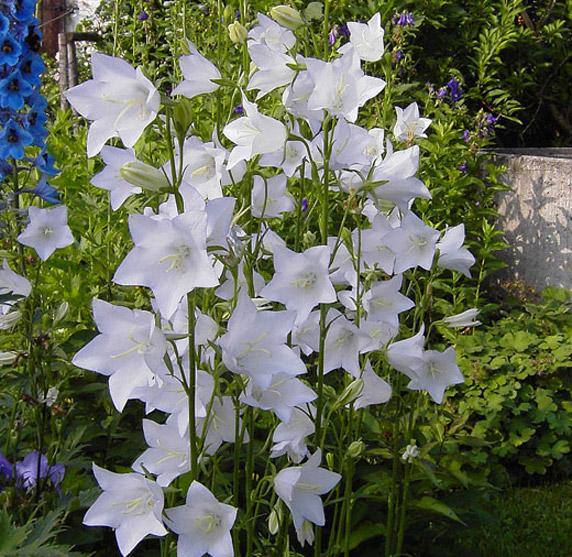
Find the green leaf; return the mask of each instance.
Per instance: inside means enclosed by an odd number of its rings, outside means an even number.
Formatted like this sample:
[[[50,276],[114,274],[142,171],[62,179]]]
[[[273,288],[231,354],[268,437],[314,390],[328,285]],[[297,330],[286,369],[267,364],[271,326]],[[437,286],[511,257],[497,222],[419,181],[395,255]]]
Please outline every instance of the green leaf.
[[[381,523],[371,523],[367,522],[361,524],[359,527],[352,529],[349,541],[349,549],[352,550],[359,546],[362,543],[368,540],[381,536],[385,536],[385,526]]]
[[[431,511],[444,516],[461,524],[466,525],[458,516],[455,511],[443,502],[429,496],[424,496],[419,500],[414,502],[410,505],[414,508]]]

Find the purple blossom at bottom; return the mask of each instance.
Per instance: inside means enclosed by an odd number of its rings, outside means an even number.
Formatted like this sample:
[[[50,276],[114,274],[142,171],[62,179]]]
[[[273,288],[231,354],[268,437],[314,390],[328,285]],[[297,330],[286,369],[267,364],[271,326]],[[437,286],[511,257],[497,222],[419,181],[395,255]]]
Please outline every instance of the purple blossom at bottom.
[[[458,166],[458,168],[461,172],[466,173],[468,170],[468,163],[465,161]]]
[[[394,15],[392,19],[393,24],[404,27],[409,26],[414,26],[415,22],[413,14],[410,12],[402,12],[402,13]]]
[[[453,77],[448,81],[447,85],[449,89],[451,100],[454,103],[458,102],[461,99],[463,92],[460,87],[460,83],[457,79]]]
[[[138,21],[142,22],[148,20],[149,18],[149,14],[143,10],[137,16]]]
[[[0,482],[1,484],[3,479],[8,480],[12,478],[13,469],[12,465],[4,455],[0,452]]]
[[[239,114],[240,115],[244,114],[244,109],[242,105],[238,105],[233,109],[233,113],[235,114]]]
[[[469,130],[464,130],[463,135],[463,139],[466,143],[467,142],[470,140],[470,134]]]
[[[61,464],[49,465],[46,455],[41,455],[36,451],[31,451],[22,461],[16,462],[16,484],[28,490],[33,488],[37,484],[38,479],[48,479],[55,488],[60,484],[64,477],[65,473],[65,467]]]

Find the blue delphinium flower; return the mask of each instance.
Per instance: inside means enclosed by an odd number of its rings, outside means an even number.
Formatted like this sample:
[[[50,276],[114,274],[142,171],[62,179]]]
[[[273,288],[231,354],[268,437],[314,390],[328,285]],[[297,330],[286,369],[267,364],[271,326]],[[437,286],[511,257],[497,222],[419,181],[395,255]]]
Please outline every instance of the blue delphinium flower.
[[[4,35],[0,41],[0,64],[3,64],[7,66],[13,66],[17,64],[22,52],[22,48],[20,44],[10,35]]]
[[[10,157],[18,160],[24,158],[24,151],[25,147],[31,145],[33,141],[33,136],[17,122],[11,118],[0,132],[0,157],[6,159]]]
[[[9,108],[17,111],[23,108],[25,104],[26,98],[32,94],[32,86],[24,79],[19,71],[17,71],[0,81],[0,107],[5,108]]]
[[[24,190],[25,192],[33,194],[39,197],[48,203],[53,204],[60,204],[59,192],[52,186],[48,184],[47,179],[44,174],[34,188],[28,190]]]

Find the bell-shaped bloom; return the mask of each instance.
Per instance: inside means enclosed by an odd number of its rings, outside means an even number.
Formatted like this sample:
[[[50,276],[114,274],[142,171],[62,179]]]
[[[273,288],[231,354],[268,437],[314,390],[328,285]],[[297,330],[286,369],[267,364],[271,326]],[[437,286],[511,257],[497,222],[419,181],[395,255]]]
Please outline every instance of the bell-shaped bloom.
[[[125,180],[121,173],[123,166],[129,163],[137,160],[133,149],[122,149],[110,146],[104,146],[101,150],[101,156],[106,165],[104,169],[97,174],[91,179],[91,183],[95,186],[109,191],[111,207],[115,211],[132,195],[141,193],[142,189]]]
[[[202,435],[205,428],[205,420],[207,420],[206,427],[206,434],[203,443],[204,453],[207,455],[214,455],[218,450],[223,442],[230,443],[236,443],[236,431],[242,430],[242,420],[238,418],[238,424],[236,424],[237,419],[235,407],[231,396],[222,396],[224,397],[214,399],[209,414],[207,418],[201,418],[196,421],[197,431],[197,435]],[[249,441],[248,431],[245,431],[242,441],[245,443]]]
[[[220,72],[212,62],[199,53],[196,47],[191,41],[187,41],[190,54],[179,57],[179,63],[184,79],[172,92],[173,96],[179,94],[189,98],[193,98],[199,95],[213,92],[221,86],[212,80],[222,79]]]
[[[308,100],[308,110],[326,110],[332,115],[343,117],[350,122],[356,122],[359,108],[363,106],[367,101],[380,93],[385,86],[385,80],[365,75],[360,66],[359,58],[351,48],[350,50],[332,62],[327,62],[310,58],[306,59],[307,70],[314,84],[314,88]]]
[[[305,458],[308,453],[308,449],[306,443],[306,438],[315,433],[315,426],[312,418],[315,414],[315,409],[309,405],[303,409],[297,407],[293,409],[290,419],[286,422],[281,422],[276,428],[273,435],[273,444],[270,455],[272,459],[286,454],[291,461],[298,464]]]
[[[162,518],[162,513],[164,505],[164,497],[163,490],[154,482],[148,479],[142,474],[134,473],[120,474],[109,471],[93,464],[93,471],[99,485],[104,491],[90,508],[84,517],[83,523],[88,526],[108,526],[114,529],[117,541],[121,555],[126,556],[148,535],[163,536],[167,534]]]
[[[368,360],[364,368],[361,378],[363,381],[363,388],[361,393],[354,403],[354,409],[364,408],[369,406],[388,402],[392,394],[392,388],[387,382],[376,374]]]
[[[189,456],[190,446],[188,433],[181,435],[177,426],[176,422],[172,421],[162,425],[150,420],[143,419],[143,429],[146,442],[149,447],[142,455],[137,458],[132,467],[136,472],[145,473],[146,470],[157,476],[157,484],[162,487],[167,487],[174,479],[190,470],[190,460]]]
[[[262,156],[259,162],[260,167],[271,167],[280,168],[286,176],[291,177],[297,172],[303,161],[308,155],[305,145],[300,141],[292,140],[288,140],[283,149]],[[299,130],[297,124],[293,130],[293,134],[299,135]]]
[[[421,369],[424,365],[424,361],[423,357],[425,340],[424,333],[424,326],[422,325],[420,331],[412,337],[392,343],[388,346],[387,353],[387,359],[390,365],[395,369],[403,373],[413,380],[417,377],[417,371]]]
[[[271,281],[261,290],[261,295],[270,300],[283,303],[287,309],[297,311],[296,323],[301,323],[307,318],[313,308],[321,303],[334,303],[336,299],[336,293],[329,276],[329,267],[330,249],[326,246],[314,246],[301,253],[296,253],[284,247],[274,249],[274,261],[275,273]]]
[[[262,389],[256,385],[255,381],[250,381],[245,390],[240,397],[241,402],[250,406],[273,411],[282,422],[289,422],[295,407],[303,405],[312,401],[318,396],[312,389],[296,378],[286,374],[274,374],[270,386],[266,389]]]
[[[342,54],[353,47],[356,54],[361,60],[375,62],[381,59],[384,53],[384,46],[383,41],[384,35],[384,31],[381,25],[381,17],[379,12],[374,14],[370,20],[366,23],[348,22],[347,25],[350,32],[350,41],[337,50]]]
[[[45,209],[32,206],[28,207],[28,213],[30,221],[25,230],[19,235],[17,239],[19,243],[33,248],[43,261],[47,260],[56,249],[63,248],[72,244],[74,240],[72,233],[67,223],[67,207],[61,206]]]
[[[189,211],[170,219],[157,220],[143,215],[130,215],[129,226],[135,246],[122,262],[113,279],[118,284],[148,286],[153,292],[160,311],[164,317],[169,318],[175,311],[182,297],[197,287],[212,287],[218,285],[218,278],[206,252],[207,228],[207,214],[203,211]]]
[[[111,396],[115,406],[121,413],[128,399],[137,398],[136,389],[147,386],[154,378],[154,372],[162,372],[164,366],[163,359],[167,346],[166,340],[161,332],[155,325],[155,317],[152,313],[141,310],[132,310],[125,307],[113,305],[102,300],[94,299],[93,304],[94,319],[100,333],[76,354],[71,362],[78,367],[109,376],[109,387]]]
[[[257,13],[258,24],[250,30],[248,34],[249,44],[258,44],[263,45],[277,52],[284,53],[291,49],[296,44],[296,39],[292,31],[283,27],[262,13]]]
[[[236,518],[237,508],[219,502],[211,492],[203,485],[195,480],[191,484],[188,490],[185,505],[166,509],[167,522],[170,529],[178,534],[177,549],[177,557],[201,557],[206,554],[212,557],[230,557],[234,555],[232,540],[230,533]]]
[[[436,246],[439,251],[438,266],[442,268],[458,271],[470,278],[470,268],[475,262],[474,256],[463,245],[465,236],[464,223],[446,230],[441,239]]]
[[[308,104],[310,98],[314,90],[314,81],[308,71],[301,71],[294,81],[285,89],[282,98],[282,102],[287,111],[295,117],[304,119],[309,123],[312,130],[317,133],[323,118],[323,113],[321,109],[310,108]]]
[[[423,359],[424,365],[417,369],[415,376],[408,385],[408,388],[414,390],[423,390],[428,392],[433,401],[439,404],[442,403],[444,393],[447,387],[452,385],[459,384],[464,382],[464,378],[456,362],[456,354],[454,348],[450,347],[443,352],[432,350],[428,350],[423,353]]]
[[[31,292],[32,288],[30,281],[26,278],[18,274],[11,269],[6,258],[3,262],[2,268],[0,268],[0,296],[7,296],[11,294],[15,296],[24,298],[28,297]],[[0,304],[0,308],[5,305],[8,306],[8,304]],[[0,309],[0,313],[6,313],[7,307],[5,312]]]
[[[366,265],[373,268],[377,267],[382,270],[388,275],[392,275],[395,262],[395,253],[386,245],[385,238],[393,229],[386,216],[382,214],[377,214],[373,219],[371,228],[361,231],[361,238],[362,258]],[[358,246],[358,235],[356,230],[352,235],[354,245]]]
[[[57,487],[63,479],[65,474],[65,467],[61,464],[49,465],[48,460],[46,456],[35,451],[31,451],[22,461],[17,462],[15,467],[16,479],[16,485],[22,487],[27,490],[34,488],[39,481],[48,479],[53,486]]]
[[[421,219],[411,212],[407,212],[401,223],[400,227],[395,229],[388,233],[384,239],[386,244],[395,254],[395,258],[394,273],[401,273],[408,269],[414,268],[419,266],[429,271],[432,267],[435,252],[435,248],[439,235],[438,231],[426,225]]]
[[[296,73],[290,66],[296,64],[296,60],[287,54],[273,50],[267,46],[260,44],[251,43],[248,47],[250,56],[257,68],[250,80],[246,89],[249,90],[258,90],[256,100],[260,99],[275,89],[284,86],[289,85],[295,77]]]
[[[375,320],[384,321],[398,327],[399,321],[399,314],[414,307],[415,303],[400,292],[403,277],[400,273],[389,280],[374,283],[369,291],[363,294],[363,305],[369,317]]]
[[[254,176],[251,197],[251,211],[253,216],[261,218],[281,218],[283,212],[291,212],[294,208],[294,201],[290,194],[286,191],[287,181],[286,175],[281,174],[265,179],[259,175]]]
[[[120,137],[124,145],[129,148],[133,147],[145,129],[156,117],[160,107],[160,94],[152,83],[143,74],[140,68],[135,69],[124,60],[95,52],[92,56],[92,65],[93,79],[69,89],[64,95],[70,103],[82,116],[94,122],[90,125],[87,142],[87,152],[90,157],[96,155],[110,138]]]
[[[274,488],[277,495],[287,506],[291,512],[295,528],[300,539],[304,521],[306,520],[320,526],[325,526],[325,518],[323,506],[320,496],[326,494],[337,485],[341,478],[339,474],[320,467],[321,457],[321,451],[318,449],[303,465],[283,469],[276,476],[274,480]]]
[[[417,137],[424,138],[428,136],[424,133],[433,120],[425,118],[420,118],[418,104],[414,102],[404,109],[395,106],[397,116],[397,120],[393,130],[395,138],[399,140],[412,141]]]
[[[256,104],[249,102],[243,94],[242,104],[246,115],[229,123],[223,130],[223,134],[236,145],[231,152],[226,166],[229,171],[241,161],[248,161],[256,155],[270,153],[283,148],[287,138],[287,130],[283,123],[275,119],[260,113]]]
[[[228,323],[228,332],[219,339],[219,345],[222,349],[223,362],[230,371],[247,375],[262,389],[267,389],[270,385],[275,374],[283,373],[293,376],[302,374],[306,372],[306,367],[302,361],[291,348],[286,345],[287,337],[293,327],[295,315],[288,311],[258,311],[253,303],[245,292],[241,291],[238,303]]]

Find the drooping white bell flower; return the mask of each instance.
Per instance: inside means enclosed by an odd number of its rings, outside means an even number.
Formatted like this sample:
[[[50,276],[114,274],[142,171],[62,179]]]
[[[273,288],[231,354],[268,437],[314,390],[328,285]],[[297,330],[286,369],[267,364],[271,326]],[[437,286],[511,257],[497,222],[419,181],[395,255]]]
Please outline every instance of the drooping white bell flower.
[[[384,53],[384,46],[383,41],[384,35],[384,31],[381,25],[381,17],[379,12],[374,14],[370,20],[366,23],[352,22],[347,23],[350,33],[350,41],[337,50],[342,54],[351,49],[352,47],[359,58],[364,61],[375,62],[380,60]]]
[[[417,369],[415,376],[410,382],[407,387],[413,390],[423,390],[428,392],[434,402],[441,404],[443,400],[444,392],[448,386],[459,384],[464,382],[464,378],[456,362],[456,354],[454,348],[450,347],[443,352],[432,350],[424,351],[423,356],[424,365]]]
[[[227,170],[232,170],[240,161],[248,161],[256,155],[270,153],[284,148],[287,137],[287,130],[283,123],[275,119],[260,113],[256,104],[248,101],[243,94],[242,104],[246,115],[231,122],[223,129],[223,134],[236,145],[231,152],[227,164]]]
[[[372,268],[377,267],[389,275],[393,275],[395,260],[395,254],[388,246],[384,240],[393,229],[386,216],[382,214],[377,214],[373,219],[371,228],[361,231],[361,257],[366,265]],[[358,236],[357,231],[353,231],[352,235],[354,245],[358,246]]]
[[[424,133],[433,120],[425,118],[420,118],[419,111],[419,107],[415,101],[404,109],[399,107],[395,107],[397,118],[393,131],[395,138],[399,140],[412,141],[417,137],[425,138],[428,136]]]
[[[399,323],[399,313],[415,307],[415,303],[399,292],[403,281],[403,275],[399,274],[389,280],[373,283],[370,290],[364,293],[363,298],[363,306],[369,317],[374,320],[384,321],[397,327]]]
[[[172,92],[173,95],[182,95],[188,98],[193,98],[199,95],[213,92],[221,86],[212,80],[222,79],[220,72],[215,65],[202,55],[191,41],[187,41],[190,54],[179,57],[179,63],[184,79]]]
[[[203,211],[189,211],[173,218],[158,221],[143,215],[129,215],[129,229],[135,245],[118,268],[113,279],[116,284],[148,286],[153,292],[160,311],[164,317],[168,318],[174,313],[182,297],[197,287],[212,287],[218,285],[218,278],[206,253],[207,225],[207,214]]]
[[[313,407],[309,405],[303,409],[297,407],[292,410],[290,419],[286,422],[281,422],[276,428],[273,435],[273,444],[270,454],[271,458],[277,458],[283,455],[287,454],[289,459],[296,464],[302,461],[308,453],[308,449],[306,443],[306,438],[315,433],[315,426],[311,416],[315,416],[315,411]]]
[[[340,474],[320,467],[321,457],[321,452],[319,449],[301,466],[285,468],[278,473],[274,480],[274,488],[277,495],[287,506],[291,512],[295,528],[299,538],[307,539],[301,535],[305,519],[319,526],[325,526],[325,518],[323,506],[320,496],[326,494],[337,485],[341,478]]]
[[[314,90],[314,82],[308,71],[301,71],[294,81],[284,91],[282,98],[282,103],[288,112],[294,116],[306,120],[309,124],[313,132],[317,133],[323,118],[323,110],[310,108],[308,105],[309,100]]]
[[[167,523],[171,530],[178,534],[177,549],[177,557],[201,557],[206,554],[212,557],[230,557],[234,555],[232,540],[230,532],[236,519],[237,509],[229,505],[219,502],[212,493],[203,485],[196,480],[191,483],[187,493],[185,505],[166,509]]]
[[[242,419],[236,426],[236,410],[231,396],[224,396],[223,397],[214,399],[210,412],[207,418],[201,418],[196,420],[197,432],[198,435],[202,435],[205,428],[205,420],[207,420],[206,429],[206,434],[203,445],[205,455],[214,455],[218,450],[223,442],[232,443],[236,442],[235,434],[237,427],[240,432],[242,425]],[[249,441],[248,431],[246,430],[242,440],[244,444]]]
[[[154,482],[146,478],[143,474],[135,473],[120,474],[109,471],[93,464],[93,472],[99,485],[104,491],[89,509],[83,519],[83,523],[88,526],[108,526],[114,529],[120,552],[124,556],[128,555],[147,535],[163,536],[168,533],[162,521],[162,514],[164,503],[164,497],[163,490]]]
[[[371,142],[371,137],[366,129],[341,119],[337,123],[333,131],[331,155],[329,164],[331,170],[337,170],[363,166],[368,165],[370,161],[370,157],[366,154],[367,148]],[[319,139],[320,143],[323,143],[322,133]]]
[[[330,63],[311,58],[306,59],[307,70],[314,83],[314,89],[308,100],[308,110],[326,110],[332,115],[344,118],[350,122],[356,122],[359,108],[382,91],[385,86],[385,80],[365,75],[361,68],[359,58],[351,48],[339,58]]]
[[[237,305],[228,323],[228,332],[219,339],[219,345],[222,349],[223,362],[230,371],[247,375],[262,389],[267,389],[270,385],[274,374],[283,373],[293,376],[306,373],[306,366],[293,350],[286,345],[287,336],[293,328],[295,314],[289,311],[258,311],[248,296],[245,291],[241,291]]]
[[[388,402],[392,394],[392,388],[386,381],[377,375],[374,371],[368,359],[365,365],[361,378],[363,381],[363,388],[361,393],[355,401],[354,406],[355,409],[365,408],[369,406]]]
[[[419,332],[412,337],[392,343],[388,346],[387,353],[387,360],[392,367],[408,376],[412,380],[417,377],[417,372],[425,365],[423,356],[425,339],[424,334],[424,325],[422,325]]]
[[[365,353],[383,349],[399,334],[399,326],[382,321],[378,321],[368,318],[367,318],[360,321],[360,330],[368,336],[369,341],[364,349]]]
[[[476,326],[480,325],[482,323],[475,319],[480,311],[474,307],[459,314],[447,317],[442,320],[444,324],[451,328],[462,328]]]
[[[409,211],[402,220],[400,227],[393,230],[386,235],[384,240],[387,245],[395,254],[395,258],[394,273],[401,273],[408,269],[414,268],[419,266],[429,271],[432,267],[435,252],[435,248],[439,235],[438,231],[428,226],[418,217],[414,213]]]
[[[101,150],[101,157],[106,165],[104,169],[97,174],[91,179],[91,183],[95,186],[109,191],[111,208],[115,211],[132,195],[141,193],[143,189],[130,183],[124,179],[121,174],[122,167],[126,164],[137,160],[133,149],[122,149],[110,146],[104,146]]]
[[[122,411],[128,399],[137,397],[135,392],[137,388],[148,386],[153,379],[155,372],[162,373],[164,368],[163,357],[166,351],[166,341],[162,333],[155,325],[155,319],[152,313],[141,310],[134,310],[110,304],[102,300],[94,299],[93,304],[94,319],[100,333],[79,351],[75,354],[72,363],[78,367],[109,376],[109,386],[111,397],[118,411]]]
[[[0,270],[0,296],[7,296],[11,294],[15,296],[24,298],[28,297],[31,292],[32,288],[31,284],[28,279],[18,274],[11,269],[6,258],[5,260],[4,258],[2,267]],[[0,304],[0,315],[3,315],[9,312],[12,307],[13,303],[8,303]]]
[[[74,240],[72,233],[67,223],[67,206],[60,205],[55,207],[45,209],[32,206],[28,207],[28,213],[30,222],[25,229],[17,238],[18,242],[22,244],[33,248],[43,261],[47,260],[54,252],[57,249],[66,247],[72,244]]]
[[[265,410],[270,410],[274,412],[282,422],[286,423],[290,420],[294,408],[313,401],[317,396],[313,390],[298,379],[286,374],[276,374],[272,376],[272,381],[267,389],[262,389],[256,385],[255,381],[249,381],[245,391],[240,395],[240,401],[245,404]]]
[[[265,45],[253,43],[249,43],[248,48],[249,54],[257,69],[251,77],[247,87],[247,91],[254,90],[258,90],[256,100],[258,100],[277,88],[289,85],[295,77],[297,73],[290,67],[296,64],[296,60],[287,54],[272,49]]]
[[[157,484],[162,487],[167,487],[174,479],[190,470],[190,460],[189,455],[190,447],[188,432],[181,435],[176,423],[172,421],[162,425],[150,420],[143,419],[143,430],[148,449],[136,459],[132,467],[136,472],[145,473],[146,470],[157,476]]]
[[[470,268],[475,262],[475,258],[467,249],[463,247],[465,236],[464,223],[446,230],[441,239],[436,246],[439,251],[438,266],[442,268],[453,270],[460,272],[469,278],[471,277]]]
[[[297,311],[296,323],[300,323],[306,319],[314,307],[321,303],[332,303],[336,301],[336,293],[329,276],[329,266],[330,250],[328,246],[314,246],[301,253],[294,252],[285,247],[274,249],[274,261],[275,273],[272,279],[261,291],[261,295],[270,300],[283,303],[287,309]]]
[[[269,153],[262,156],[259,162],[261,167],[271,167],[280,168],[288,177],[292,177],[299,169],[303,161],[308,158],[308,152],[303,142],[295,140],[288,140],[283,148],[273,153]],[[291,131],[295,135],[300,135],[298,124],[296,123]]]
[[[277,52],[285,53],[295,45],[296,39],[292,31],[283,27],[262,13],[257,13],[258,25],[252,28],[248,34],[249,44],[258,44],[263,45]]]
[[[283,212],[290,212],[294,210],[294,201],[292,197],[286,190],[287,182],[287,178],[285,174],[281,174],[265,179],[259,175],[254,176],[251,197],[251,211],[253,216],[259,218],[281,218]]]
[[[89,120],[93,121],[89,129],[87,141],[87,153],[90,158],[99,153],[105,143],[112,137],[120,137],[124,145],[129,148],[133,147],[145,129],[156,117],[160,107],[160,95],[156,88],[143,74],[140,68],[135,69],[124,60],[96,52],[91,56],[93,79],[72,88],[65,92],[65,96],[76,111]]]

